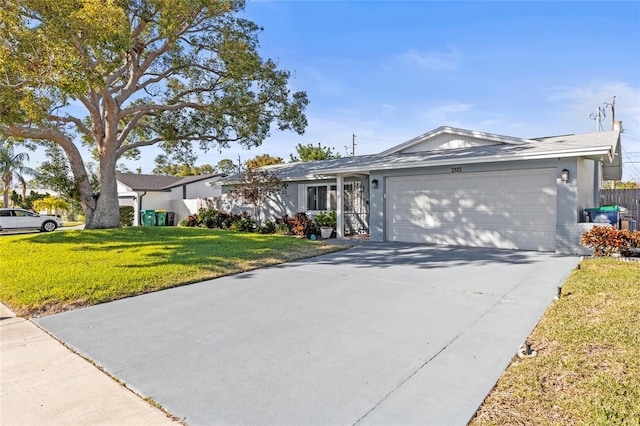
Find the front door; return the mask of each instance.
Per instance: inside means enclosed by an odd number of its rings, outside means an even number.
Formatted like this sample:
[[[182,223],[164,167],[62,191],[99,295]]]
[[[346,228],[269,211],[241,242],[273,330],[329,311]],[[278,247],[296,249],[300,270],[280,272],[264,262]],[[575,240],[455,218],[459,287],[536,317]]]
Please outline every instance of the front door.
[[[369,217],[369,210],[368,195],[365,186],[362,181],[355,180],[344,182],[344,225],[345,235],[365,234],[369,234],[369,227],[368,223]]]

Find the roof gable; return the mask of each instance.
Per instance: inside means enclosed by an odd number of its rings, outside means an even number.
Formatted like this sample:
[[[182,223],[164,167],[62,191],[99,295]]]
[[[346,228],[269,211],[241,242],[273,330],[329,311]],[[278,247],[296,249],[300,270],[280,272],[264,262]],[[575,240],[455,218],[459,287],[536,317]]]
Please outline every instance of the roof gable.
[[[168,191],[172,188],[183,185],[185,185],[204,180],[209,180],[213,178],[223,176],[219,174],[214,174],[191,176],[182,177],[159,175],[155,175],[128,173],[116,173],[116,179],[133,191]]]
[[[395,154],[403,154],[438,151],[456,149],[463,149],[503,144],[516,145],[530,142],[529,140],[481,132],[455,128],[447,126],[442,126],[432,131],[426,133],[394,147],[379,154],[381,156],[385,156]]]

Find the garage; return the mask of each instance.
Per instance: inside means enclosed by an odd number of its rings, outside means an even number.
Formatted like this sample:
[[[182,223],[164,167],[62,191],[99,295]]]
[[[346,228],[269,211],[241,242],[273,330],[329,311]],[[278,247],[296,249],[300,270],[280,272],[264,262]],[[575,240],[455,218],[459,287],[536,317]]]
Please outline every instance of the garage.
[[[525,250],[556,251],[556,169],[538,169],[428,175],[387,177],[386,229],[388,241],[409,242]]]

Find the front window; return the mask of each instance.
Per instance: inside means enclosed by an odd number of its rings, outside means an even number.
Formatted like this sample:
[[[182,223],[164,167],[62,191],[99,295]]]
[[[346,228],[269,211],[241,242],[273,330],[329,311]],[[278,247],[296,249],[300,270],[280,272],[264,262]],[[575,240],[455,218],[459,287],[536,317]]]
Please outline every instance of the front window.
[[[327,186],[308,186],[307,189],[307,210],[327,210]]]
[[[319,211],[336,210],[337,202],[337,189],[336,185],[312,185],[307,187],[307,201],[306,206],[308,211]]]

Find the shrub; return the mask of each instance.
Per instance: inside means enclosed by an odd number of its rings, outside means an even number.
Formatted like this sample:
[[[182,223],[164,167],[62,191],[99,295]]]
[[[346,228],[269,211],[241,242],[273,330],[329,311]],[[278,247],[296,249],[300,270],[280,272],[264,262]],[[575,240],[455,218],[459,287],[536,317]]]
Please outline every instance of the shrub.
[[[244,217],[246,218],[241,218],[237,220],[233,221],[229,229],[234,231],[247,232],[253,232],[255,229],[255,223],[250,217]]]
[[[279,235],[291,235],[291,230],[288,225],[289,224],[284,223],[280,223],[276,225],[275,226],[275,233]]]
[[[614,254],[620,254],[624,256],[638,256],[640,247],[640,231],[630,232],[626,230],[618,230],[612,227],[606,226],[595,226],[581,236],[580,244],[594,249],[594,256],[600,257],[603,256],[610,256]]]
[[[293,218],[288,219],[288,223],[289,227],[294,235],[303,236],[308,237],[313,234],[319,234],[319,228],[317,224],[312,220],[303,212],[297,212]]]
[[[230,229],[239,230],[239,227],[246,231],[248,228],[248,220],[252,225],[252,230],[255,226],[255,223],[247,212],[242,212],[238,214],[228,213],[212,208],[201,208],[197,215],[189,215],[187,226],[201,226],[209,228],[222,229]],[[234,226],[234,224],[239,221],[243,221],[244,223]]]
[[[261,234],[274,234],[276,231],[276,224],[270,221],[266,221],[257,231]]]
[[[199,226],[198,215],[194,214],[187,216],[187,226],[192,227]]]
[[[132,206],[121,206],[119,207],[120,217],[120,226],[122,227],[133,226],[134,220],[134,207]]]
[[[321,227],[326,227],[335,228],[337,222],[336,215],[336,211],[330,211],[328,212],[322,212],[316,215],[314,220],[317,225]]]
[[[185,227],[189,226],[189,222],[188,218],[184,218],[179,221],[177,226],[180,227]]]
[[[224,218],[221,214],[221,212],[216,209],[212,208],[207,209],[201,208],[197,215],[197,224],[202,225],[208,228],[221,228],[221,225]]]

